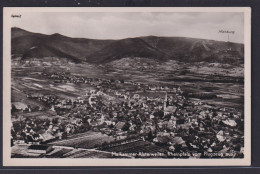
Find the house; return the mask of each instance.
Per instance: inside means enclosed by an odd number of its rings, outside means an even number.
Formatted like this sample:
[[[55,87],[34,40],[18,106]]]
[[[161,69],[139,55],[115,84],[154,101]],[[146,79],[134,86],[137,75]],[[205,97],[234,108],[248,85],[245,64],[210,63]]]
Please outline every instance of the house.
[[[115,121],[106,120],[105,123],[108,125],[113,125],[114,126],[116,124]]]
[[[50,132],[46,131],[45,133],[41,134],[39,134],[40,140],[41,138],[43,142],[54,140],[56,137],[51,134]]]
[[[70,119],[70,123],[75,124],[73,125],[81,126],[82,124],[82,119],[80,118],[76,118],[74,117]]]
[[[55,137],[59,138],[57,139],[62,139],[63,138],[63,134],[65,133],[61,132],[57,132],[55,135]]]
[[[24,144],[25,143],[25,139],[21,136],[18,136],[16,140],[15,139],[14,144]]]
[[[55,126],[52,127],[52,131],[57,132],[60,128],[59,127],[55,125]]]
[[[149,87],[150,90],[155,91],[156,89],[156,87],[154,85],[153,87]]]
[[[84,99],[80,97],[77,98],[78,103],[84,104],[82,103],[84,103]]]
[[[89,97],[89,104],[91,105],[96,104],[97,98],[96,100],[96,96],[92,95]]]
[[[224,131],[222,130],[218,132],[216,136],[219,141],[221,142],[225,141],[226,137],[224,135]]]
[[[139,99],[140,97],[140,95],[138,94],[134,94],[133,97],[135,99]]]
[[[121,129],[125,126],[125,122],[118,122],[115,126],[116,129],[121,130],[123,130]]]
[[[26,104],[25,104],[21,102],[13,102],[12,105],[15,106],[16,109],[18,110],[22,110],[22,111],[29,108],[28,107]]]
[[[98,91],[97,94],[99,96],[101,96],[105,95],[102,91]]]
[[[90,94],[95,94],[96,92],[96,90],[92,89],[91,91],[90,89]]]
[[[148,125],[143,125],[141,128],[140,134],[141,133],[149,133],[150,132],[155,133],[155,129],[156,131],[155,127],[147,124]]]
[[[136,129],[136,125],[134,124],[132,124],[129,128],[130,131],[135,131]]]
[[[233,127],[235,127],[237,124],[235,120],[229,119],[225,119],[227,120],[223,120],[222,122],[227,125]]]
[[[167,136],[158,136],[152,140],[154,141],[152,142],[163,144],[167,144],[169,141],[169,137]]]
[[[123,94],[119,91],[116,91],[115,94],[117,96],[121,96]]]
[[[164,108],[164,115],[172,114],[176,111],[177,107],[175,106],[168,106]]]
[[[116,135],[116,140],[122,140],[127,138],[127,136],[125,135],[118,135],[117,137]]]
[[[183,93],[183,92],[180,87],[178,87],[177,92],[182,93]]]
[[[36,133],[32,135],[32,137],[34,141],[38,141],[39,137],[40,138],[39,134],[36,134]]]
[[[175,128],[176,128],[176,120],[170,120],[167,125],[167,128],[171,130]]]

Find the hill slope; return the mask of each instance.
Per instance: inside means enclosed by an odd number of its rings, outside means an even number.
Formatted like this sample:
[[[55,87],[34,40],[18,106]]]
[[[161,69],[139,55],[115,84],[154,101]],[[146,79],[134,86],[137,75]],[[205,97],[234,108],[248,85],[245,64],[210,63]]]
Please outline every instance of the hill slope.
[[[157,49],[171,57],[171,59],[183,61],[196,62],[204,61],[211,62],[227,63],[228,60],[234,63],[242,63],[244,58],[244,45],[242,44],[227,42],[216,41],[210,40],[190,38],[180,37],[161,37],[150,36],[146,37],[141,37],[143,40]]]
[[[72,38],[64,36],[59,34],[47,35],[33,33],[17,28],[12,28],[12,55],[17,57],[18,56],[23,57],[23,59],[34,57],[38,58],[51,56],[56,57],[64,58],[64,57],[72,59],[78,61],[82,60],[86,55],[91,54],[96,51],[113,42],[112,40],[99,40],[80,38]]]
[[[200,61],[222,63],[239,64],[243,63],[244,57],[244,45],[242,44],[201,39],[178,37],[162,37],[150,36],[133,38],[129,38],[118,40],[100,40],[80,38],[72,38],[57,34],[47,35],[29,32],[19,28],[12,28],[12,53],[13,57],[22,57],[22,59],[26,59],[32,57],[36,58],[49,57],[68,58],[77,62],[82,61],[99,64],[105,63],[128,57],[134,57],[154,59],[159,61],[163,61],[171,59],[186,62],[202,62]]]
[[[143,39],[137,38],[126,38],[128,39],[123,39],[112,43],[104,48],[86,57],[86,61],[96,63],[105,63],[110,62],[114,60],[116,60],[127,57],[139,57],[152,59],[156,59],[161,61],[166,60],[169,58],[165,53],[158,50],[142,40]]]

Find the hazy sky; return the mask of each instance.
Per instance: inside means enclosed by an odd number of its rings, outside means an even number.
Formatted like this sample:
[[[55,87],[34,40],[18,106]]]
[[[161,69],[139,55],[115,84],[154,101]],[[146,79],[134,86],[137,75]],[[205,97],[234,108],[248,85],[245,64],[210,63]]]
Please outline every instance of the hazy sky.
[[[72,12],[66,13],[62,12],[56,13],[38,12],[36,13],[22,13],[20,18],[12,18],[12,26],[19,27],[29,31],[47,34],[60,33],[60,34],[72,37],[78,37],[98,39],[120,39],[130,37],[146,36],[150,35],[159,36],[175,36],[199,38],[217,40],[227,41],[227,34],[220,34],[218,30],[231,30],[236,32],[233,34],[229,34],[230,41],[244,43],[244,20],[243,13],[216,12],[212,13],[207,12],[199,13],[195,12],[191,13],[185,12],[173,12],[161,13],[155,12],[151,13],[129,12],[113,13],[109,12],[103,13],[99,12],[95,13],[91,12],[77,12],[79,13]]]

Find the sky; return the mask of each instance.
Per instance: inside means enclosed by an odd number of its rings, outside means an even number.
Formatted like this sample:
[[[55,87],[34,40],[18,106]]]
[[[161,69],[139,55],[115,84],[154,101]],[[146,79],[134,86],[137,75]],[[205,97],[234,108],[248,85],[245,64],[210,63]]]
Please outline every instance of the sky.
[[[61,12],[35,12],[33,13],[25,12],[21,14],[21,18],[12,18],[12,26],[21,28],[33,32],[48,34],[52,34],[57,33],[71,37],[99,39],[120,39],[132,37],[147,36],[153,35],[154,36],[181,37],[188,37],[224,41],[228,41],[228,34],[220,32],[218,31],[223,30],[234,31],[234,33],[229,35],[229,41],[233,42],[242,43],[244,42],[244,14],[239,12],[160,12],[83,12],[71,12],[67,13]]]

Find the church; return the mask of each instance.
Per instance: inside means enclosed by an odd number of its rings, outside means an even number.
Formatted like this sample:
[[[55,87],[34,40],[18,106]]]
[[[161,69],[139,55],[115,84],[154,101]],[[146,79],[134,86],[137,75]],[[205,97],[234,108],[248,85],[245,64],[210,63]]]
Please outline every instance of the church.
[[[169,103],[168,99],[167,92],[166,93],[164,103],[164,116],[169,115],[167,114],[172,114],[176,111],[177,107],[173,105],[174,106],[170,106]]]

